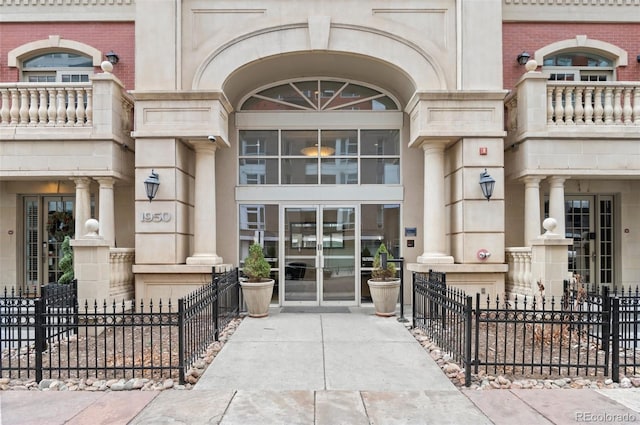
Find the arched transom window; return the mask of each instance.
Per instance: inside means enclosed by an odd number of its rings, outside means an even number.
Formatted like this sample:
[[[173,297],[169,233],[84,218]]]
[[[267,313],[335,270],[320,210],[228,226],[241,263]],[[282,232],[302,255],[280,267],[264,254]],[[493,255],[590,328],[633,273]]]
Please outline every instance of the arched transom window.
[[[567,52],[545,56],[543,63],[543,71],[548,75],[550,80],[557,81],[604,81],[613,80],[613,75],[614,65],[613,60],[607,58],[590,52]]]
[[[259,90],[246,98],[242,103],[241,110],[250,111],[285,110],[326,111],[351,110],[376,111],[395,111],[399,110],[397,103],[388,95],[369,87],[351,82],[319,79],[313,80],[293,81]]]
[[[22,68],[23,80],[30,82],[89,82],[89,76],[93,74],[93,65],[92,58],[87,56],[73,53],[63,52],[50,52],[33,57],[23,61]]]

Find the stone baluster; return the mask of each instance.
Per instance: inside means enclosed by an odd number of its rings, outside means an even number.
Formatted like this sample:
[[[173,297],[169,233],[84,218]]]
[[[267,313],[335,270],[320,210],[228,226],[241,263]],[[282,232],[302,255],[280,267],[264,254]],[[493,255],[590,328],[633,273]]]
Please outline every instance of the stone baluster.
[[[508,267],[506,278],[507,283],[511,290],[513,289],[514,283],[514,253],[511,251],[506,251],[505,256]]]
[[[634,97],[633,106],[633,121],[636,125],[640,125],[640,88],[636,87],[634,90],[634,94],[633,99]]]
[[[522,252],[518,252],[517,254],[516,252],[516,258],[517,278],[516,276],[517,287],[522,288],[524,284],[524,256]]]
[[[35,126],[38,124],[38,93],[36,88],[29,90],[30,97],[29,104],[30,102],[29,111],[29,119],[30,125]]]
[[[45,88],[40,88],[38,89],[39,97],[39,107],[38,112],[39,122],[42,124],[47,123],[47,92]]]
[[[604,108],[602,100],[604,99],[602,95],[603,89],[600,85],[595,88],[594,104],[594,108],[595,124],[602,124],[603,122]]]
[[[10,89],[11,95],[10,121],[11,125],[17,125],[19,121],[20,114],[19,113],[19,94],[17,89]]]
[[[617,126],[622,124],[622,88],[617,86],[614,90],[613,112],[614,122]]]
[[[583,115],[584,117],[584,102],[583,97],[584,87],[580,86],[581,87],[576,87],[575,96],[575,123],[579,125],[584,124]]]
[[[585,90],[584,113],[584,120],[587,125],[591,125],[594,124],[593,119],[594,110],[593,105],[593,87],[587,87]]]
[[[28,89],[19,89],[20,95],[20,125],[27,125],[29,121],[29,112]]]
[[[67,92],[67,107],[66,109],[67,121],[66,125],[71,126],[75,125],[76,119],[75,91],[76,90],[70,89]]]
[[[0,110],[0,124],[8,124],[11,118],[10,113],[10,98],[8,90],[2,90],[2,104]]]
[[[92,92],[92,91],[93,90],[89,89],[86,92],[87,99],[86,100],[86,106],[85,111],[86,123],[84,123],[88,126],[92,126],[93,124],[92,120],[93,118]]]
[[[605,92],[604,97],[604,124],[613,124],[613,89],[610,87],[606,87],[604,91]]]
[[[84,89],[78,88],[80,89],[76,89],[76,97],[77,101],[76,114],[76,125],[83,126],[85,121],[85,116],[84,93]]]
[[[564,118],[563,96],[564,90],[562,87],[556,87],[555,96],[555,109],[554,113],[555,117],[555,125],[565,125]]]
[[[553,125],[554,123],[554,111],[553,96],[553,92],[554,88],[551,86],[547,86],[547,124],[549,125]]]
[[[564,103],[565,105],[564,109],[565,117],[565,124],[570,125],[576,124],[573,119],[574,109],[573,103],[574,99],[574,87],[565,87],[564,92]]]
[[[632,124],[633,116],[632,118],[633,111],[631,105],[631,96],[633,89],[629,87],[624,88],[623,114],[623,121],[626,126]]]
[[[532,276],[531,267],[531,251],[523,253],[524,272],[523,275],[523,288],[525,288],[524,293],[529,295],[529,288],[531,288],[531,280]]]
[[[56,95],[56,90],[52,88],[47,89],[49,96],[49,104],[47,112],[48,116],[48,125],[53,127],[56,123],[57,118]]]
[[[57,120],[56,124],[61,126],[65,124],[66,120],[66,112],[65,97],[65,93],[64,89],[57,89]]]

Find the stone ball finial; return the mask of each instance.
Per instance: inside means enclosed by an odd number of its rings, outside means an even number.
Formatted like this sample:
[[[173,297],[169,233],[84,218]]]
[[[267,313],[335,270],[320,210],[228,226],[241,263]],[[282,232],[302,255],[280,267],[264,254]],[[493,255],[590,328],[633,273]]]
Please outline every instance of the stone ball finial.
[[[547,218],[543,221],[543,228],[549,233],[553,233],[557,226],[557,220],[551,217]]]
[[[525,68],[528,72],[532,72],[536,70],[538,65],[536,61],[532,59],[526,62],[528,63],[525,64]]]
[[[88,219],[85,223],[85,227],[86,233],[85,237],[90,237],[92,238],[99,237],[98,233],[99,229],[99,223],[96,219],[90,218],[92,219]]]
[[[112,73],[113,69],[113,65],[111,62],[107,61],[103,61],[101,64],[101,69],[106,73]]]

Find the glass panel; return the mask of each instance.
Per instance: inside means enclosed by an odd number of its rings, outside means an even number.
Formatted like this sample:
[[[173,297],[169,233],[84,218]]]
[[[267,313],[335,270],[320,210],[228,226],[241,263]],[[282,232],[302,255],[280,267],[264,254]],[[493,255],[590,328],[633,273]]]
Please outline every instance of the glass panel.
[[[27,81],[30,82],[55,82],[56,78],[55,74],[53,75],[45,75],[41,74],[39,75],[27,74]]]
[[[301,106],[306,109],[310,107],[309,103],[296,91],[292,85],[288,84],[284,84],[264,90],[258,94],[265,97],[275,99],[292,104]]]
[[[600,200],[600,239],[599,243],[600,249],[600,284],[613,284],[613,203],[611,199]]]
[[[315,80],[311,81],[300,82],[294,83],[295,87],[303,93],[304,97],[308,99],[309,103],[305,106],[311,107],[313,105],[314,109],[318,109],[318,86],[319,82]]]
[[[48,53],[34,57],[23,62],[23,69],[36,68],[59,68],[82,67],[93,68],[93,62],[90,57],[69,53],[57,52],[59,53]]]
[[[278,156],[278,134],[277,130],[270,131],[266,130],[249,131],[245,130],[241,130],[239,133],[240,142],[239,149],[239,156]]]
[[[239,168],[239,183],[244,185],[265,184],[278,184],[278,159],[242,159],[241,157]]]
[[[566,53],[545,57],[543,62],[544,66],[563,66],[586,67],[613,67],[613,63],[611,60],[601,56],[585,52],[577,52],[573,53]]]
[[[64,74],[62,75],[61,76],[61,82],[88,82],[89,80],[89,75],[85,74]]]
[[[400,172],[399,159],[386,159],[382,158],[378,159],[374,158],[370,159],[364,158],[361,161],[361,184],[400,184]]]
[[[318,166],[317,159],[282,159],[282,179],[281,184],[318,184]]]
[[[321,159],[321,184],[358,184],[358,168],[357,159],[352,159],[337,158],[333,159]]]
[[[43,283],[53,283],[57,282],[62,273],[59,267],[59,261],[62,255],[62,250],[61,246],[63,241],[66,236],[73,238],[75,228],[75,224],[73,216],[73,202],[59,198],[55,200],[50,198],[46,198],[47,214],[47,221],[46,225],[47,233],[47,261],[48,273],[47,275],[48,281]]]
[[[282,131],[282,156],[301,156],[305,155],[310,156],[318,156],[313,154],[313,152],[307,150],[306,148],[312,148],[318,145],[318,131],[314,130],[295,130],[291,131]]]
[[[284,301],[317,301],[317,242],[317,213],[316,208],[285,208],[285,227],[284,231],[285,241],[285,284]]]
[[[360,145],[361,155],[390,156],[400,156],[399,130],[361,130],[361,141]]]
[[[568,247],[568,254],[569,270],[580,275],[583,283],[592,283],[591,268],[590,220],[591,203],[588,199],[565,200],[565,217],[566,237],[573,240],[573,244]]]
[[[262,111],[275,110],[300,110],[300,108],[294,106],[286,105],[281,103],[260,98],[256,97],[251,97],[243,103],[241,110],[258,110]]]
[[[332,99],[336,94],[343,87],[348,83],[332,81],[321,81],[320,85],[321,89],[321,106],[324,108]]]
[[[357,140],[357,130],[325,130],[321,132],[321,147],[330,149],[333,155],[340,156],[356,156],[358,147]]]
[[[362,204],[361,210],[361,282],[360,280],[362,300],[366,301],[371,299],[367,282],[371,275],[371,270],[374,254],[383,241],[394,258],[400,258],[400,204]]]
[[[355,301],[355,209],[351,207],[324,207],[323,212],[323,240],[322,244],[324,260],[324,266],[322,275],[323,281],[323,301]]]
[[[244,260],[248,255],[250,245],[255,241],[262,241],[264,249],[265,258],[270,264],[272,269],[271,276],[275,280],[274,291],[272,302],[278,302],[278,296],[279,284],[277,270],[279,266],[278,260],[279,246],[279,209],[277,205],[252,204],[252,205],[239,205],[239,247],[240,269],[244,264]]]

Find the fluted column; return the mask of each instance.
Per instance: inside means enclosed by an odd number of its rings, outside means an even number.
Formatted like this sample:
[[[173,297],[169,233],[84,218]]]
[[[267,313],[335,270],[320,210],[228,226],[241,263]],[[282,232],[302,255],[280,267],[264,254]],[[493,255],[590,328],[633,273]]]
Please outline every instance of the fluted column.
[[[104,177],[100,178],[96,178],[100,186],[99,189],[99,233],[107,243],[108,242],[110,247],[115,247],[115,212],[113,187],[114,183],[114,179],[110,177]]]
[[[530,246],[531,240],[540,236],[541,232],[541,224],[540,220],[541,216],[540,201],[540,177],[527,177],[523,179],[525,183],[524,228],[524,246]]]
[[[424,151],[424,192],[423,233],[424,247],[423,254],[417,258],[417,263],[453,263],[453,257],[446,254],[446,232],[445,209],[444,170],[444,142],[427,142],[422,146]]]
[[[222,258],[216,255],[216,204],[215,157],[216,145],[208,141],[192,141],[196,154],[195,189],[194,224],[194,254],[186,259],[186,263],[192,265],[213,265],[222,263]]]
[[[564,237],[565,233],[565,212],[564,189],[564,182],[566,181],[566,177],[560,176],[549,177],[550,190],[549,199],[549,217],[553,218],[557,221],[557,226],[554,232],[561,235]]]
[[[90,185],[91,179],[84,177],[82,178],[77,178],[73,179],[76,186],[75,207],[75,239],[81,238],[85,232],[85,222],[91,217],[90,192]]]

